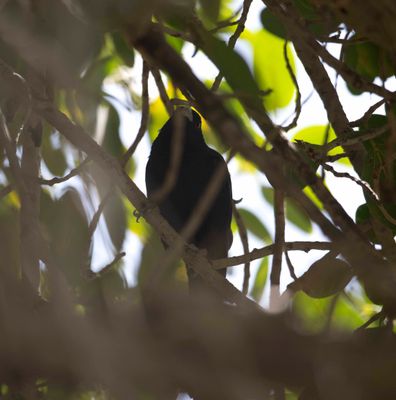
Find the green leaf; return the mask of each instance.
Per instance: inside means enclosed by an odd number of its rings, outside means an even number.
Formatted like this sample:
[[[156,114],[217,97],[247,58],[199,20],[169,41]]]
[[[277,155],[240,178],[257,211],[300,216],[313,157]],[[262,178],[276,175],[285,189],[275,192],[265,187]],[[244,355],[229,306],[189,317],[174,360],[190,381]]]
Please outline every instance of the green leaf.
[[[118,55],[122,59],[126,66],[131,67],[133,67],[135,58],[133,48],[129,47],[125,40],[125,38],[118,32],[114,32],[111,34],[113,41],[113,43]]]
[[[261,190],[261,192],[266,201],[271,205],[275,204],[274,203],[274,189],[271,187],[262,187]]]
[[[273,34],[282,39],[286,39],[286,31],[283,25],[279,20],[268,8],[264,8],[261,13],[260,16],[261,22],[264,28],[269,32]]]
[[[116,248],[117,252],[121,250],[125,237],[127,226],[126,207],[125,209],[124,203],[121,196],[118,192],[114,192],[109,198],[103,211],[103,215],[106,222],[107,228],[113,244]]]
[[[112,155],[117,158],[121,157],[124,151],[124,148],[120,138],[120,119],[117,110],[109,103],[108,113],[102,147],[106,150]]]
[[[373,80],[377,77],[385,79],[395,74],[395,70],[392,65],[391,58],[388,52],[380,47],[376,44],[369,41],[357,41],[358,37],[355,35],[350,38],[350,41],[343,46],[344,61],[350,68],[362,76],[369,80]]]
[[[253,286],[251,290],[250,295],[255,301],[259,302],[261,299],[263,295],[265,286],[267,280],[268,272],[268,257],[264,257],[266,258],[263,258],[258,269],[257,270]]]
[[[219,17],[220,7],[221,1],[219,0],[200,0],[200,3],[204,14],[207,18],[213,22],[217,21]]]
[[[270,241],[271,239],[270,235],[267,229],[257,216],[250,211],[242,208],[237,208],[245,224],[247,229],[254,235],[258,238],[266,242]]]
[[[312,224],[308,216],[302,208],[290,198],[286,198],[286,218],[297,227],[307,233],[312,233]]]
[[[9,199],[10,193],[6,199],[2,199],[0,202],[0,232],[1,254],[1,260],[0,273],[11,273],[16,277],[19,271],[20,265],[20,241],[19,218],[17,210],[11,203]]]
[[[295,93],[295,86],[286,67],[286,63],[283,52],[284,41],[264,29],[255,33],[248,33],[243,37],[246,37],[253,48],[253,66],[254,76],[261,90],[271,90],[271,93],[263,97],[263,103],[266,110],[271,111],[287,106],[293,98]],[[295,65],[294,56],[288,44],[287,50],[288,58],[293,71],[295,72]]]
[[[293,305],[292,303],[293,312],[298,316],[302,326],[307,332],[312,333],[318,333],[322,331],[327,321],[328,312],[331,304],[332,298],[329,297],[320,299],[315,299],[300,291],[295,294],[293,298]]]
[[[201,45],[202,49],[212,62],[217,66],[224,76],[231,88],[237,93],[251,96],[250,101],[254,103],[258,99],[259,89],[245,61],[235,50],[230,48],[221,40],[205,32],[202,32],[203,39]]]
[[[69,282],[74,286],[80,286],[82,279],[81,269],[86,267],[90,262],[90,239],[88,233],[88,225],[87,220],[79,194],[75,189],[68,188],[59,200],[52,200],[50,196],[43,192],[41,198],[40,219],[42,222],[45,233],[49,240],[52,252],[55,258],[56,263],[63,271]]]
[[[353,276],[353,272],[349,264],[342,260],[334,258],[332,255],[326,254],[324,257],[314,262],[308,270],[288,287],[293,290],[301,290],[311,297],[316,298],[322,298],[330,296],[342,291],[352,278]]]
[[[295,293],[293,300],[293,311],[298,315],[303,327],[309,333],[320,333],[328,323],[329,313],[333,307],[332,304],[334,297],[328,297],[320,299],[315,299],[302,292]],[[360,315],[358,310],[353,307],[343,296],[339,296],[336,301],[336,303],[331,321],[333,328],[351,331],[360,326],[364,321]]]
[[[182,49],[183,49],[185,42],[183,39],[176,37],[168,35],[165,36],[167,42],[180,54]]]
[[[327,125],[313,125],[304,128],[297,132],[291,139],[296,142],[301,141],[317,146],[321,146],[332,141],[332,140],[336,139],[336,135],[332,127],[328,127]],[[328,155],[335,155],[340,154],[345,152],[341,146],[337,146],[328,152]],[[347,165],[351,164],[347,158],[343,158],[337,161]]]
[[[55,133],[49,133],[45,132],[43,136],[41,148],[41,153],[44,161],[47,167],[51,173],[55,176],[63,176],[68,166],[66,160],[65,156],[62,149],[54,148],[51,143],[50,135]]]

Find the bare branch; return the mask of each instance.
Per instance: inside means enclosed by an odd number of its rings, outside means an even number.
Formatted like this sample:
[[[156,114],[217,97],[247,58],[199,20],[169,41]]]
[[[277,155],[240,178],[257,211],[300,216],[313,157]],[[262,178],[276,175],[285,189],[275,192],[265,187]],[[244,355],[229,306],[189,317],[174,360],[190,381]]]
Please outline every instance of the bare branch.
[[[247,231],[246,227],[242,218],[234,202],[233,203],[233,212],[235,220],[237,225],[243,248],[244,256],[247,257],[249,253],[249,247]],[[244,267],[244,277],[242,291],[243,294],[247,295],[249,286],[250,272],[250,260],[246,260]]]
[[[252,261],[266,257],[273,254],[275,248],[275,244],[271,244],[260,249],[253,249],[250,253],[223,259],[216,260],[212,262],[214,269],[221,269],[246,263],[248,261]],[[312,242],[308,241],[298,241],[294,242],[284,242],[284,249],[288,251],[301,251],[308,252],[312,250],[331,250],[336,246],[330,242],[322,242],[316,241]]]
[[[143,60],[142,75],[142,103],[141,120],[139,129],[135,139],[132,144],[121,158],[121,164],[124,168],[129,159],[134,153],[137,147],[144,135],[147,129],[148,123],[149,105],[148,82],[149,69],[146,61]]]
[[[286,67],[292,80],[296,90],[295,109],[295,114],[294,118],[291,122],[290,124],[285,127],[282,128],[283,130],[288,131],[293,128],[297,126],[297,123],[301,113],[302,108],[301,99],[301,94],[296,76],[295,75],[292,67],[287,53],[288,49],[288,44],[287,40],[284,41],[283,52],[286,64]]]
[[[279,289],[280,285],[280,279],[285,239],[285,204],[284,193],[280,189],[274,188],[274,206],[275,228],[275,237],[274,250],[272,262],[272,267],[270,277],[271,288],[270,297],[270,308],[276,309],[279,302],[280,293]]]
[[[367,191],[376,201],[379,201],[379,197],[378,195],[371,187],[367,182],[358,178],[357,178],[346,172],[340,172],[335,170],[331,165],[324,163],[323,162],[322,166],[325,170],[330,172],[335,176],[341,178],[346,178],[354,182],[363,188],[363,190]]]
[[[81,173],[81,172],[91,160],[89,158],[85,158],[80,164],[80,165],[72,169],[68,174],[63,177],[56,177],[48,180],[41,178],[39,178],[39,183],[43,185],[52,186],[56,185],[57,184],[65,182]]]
[[[153,76],[157,86],[160,96],[161,100],[165,107],[169,116],[172,116],[173,112],[173,106],[169,98],[164,84],[162,79],[161,74],[157,67],[153,66],[150,66],[150,70]]]
[[[350,125],[352,127],[359,127],[363,124],[367,122],[368,120],[376,110],[384,104],[386,103],[386,99],[381,99],[376,103],[374,104],[366,111],[362,117],[356,120],[351,122]]]
[[[230,48],[234,48],[238,39],[243,32],[245,28],[245,24],[247,19],[250,7],[252,0],[244,0],[243,5],[242,13],[235,31],[228,41],[228,45]],[[211,88],[212,91],[217,91],[220,86],[223,77],[220,71],[219,73],[216,77],[214,82]]]

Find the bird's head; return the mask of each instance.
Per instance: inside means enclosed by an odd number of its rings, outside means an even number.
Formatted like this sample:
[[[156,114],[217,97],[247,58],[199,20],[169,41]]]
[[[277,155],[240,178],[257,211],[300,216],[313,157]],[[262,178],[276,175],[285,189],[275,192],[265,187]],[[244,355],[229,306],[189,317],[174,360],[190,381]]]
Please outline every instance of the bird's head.
[[[180,115],[187,119],[192,124],[195,129],[201,129],[201,118],[199,114],[196,111],[189,107],[185,106],[179,106],[181,107],[177,107],[172,118],[177,118],[177,115]]]

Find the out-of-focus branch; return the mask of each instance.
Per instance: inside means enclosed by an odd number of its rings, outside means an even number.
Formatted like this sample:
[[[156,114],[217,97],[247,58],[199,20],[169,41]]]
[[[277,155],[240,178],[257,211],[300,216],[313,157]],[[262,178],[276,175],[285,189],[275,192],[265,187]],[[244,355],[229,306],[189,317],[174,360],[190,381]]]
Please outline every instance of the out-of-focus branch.
[[[149,68],[146,61],[143,60],[142,75],[142,104],[141,119],[140,126],[138,132],[134,141],[122,157],[121,162],[122,166],[125,166],[129,159],[134,153],[137,147],[144,135],[147,129],[148,124],[149,104],[148,82],[149,72]]]
[[[275,244],[271,244],[260,249],[253,249],[250,253],[223,259],[216,260],[212,262],[213,266],[217,269],[221,269],[246,263],[246,262],[250,261],[250,262],[273,254],[275,249]],[[312,242],[306,241],[297,241],[295,242],[284,242],[284,249],[290,251],[301,251],[308,252],[312,250],[331,250],[336,246],[330,242],[322,242],[316,241]]]
[[[301,97],[301,93],[299,87],[298,82],[290,62],[288,55],[288,42],[289,41],[285,40],[283,48],[283,52],[286,64],[286,67],[288,71],[296,90],[295,109],[295,115],[293,119],[290,124],[282,128],[286,131],[290,130],[297,126],[297,123],[300,116],[302,110]]]
[[[250,260],[248,259],[249,251],[249,245],[247,231],[246,227],[242,218],[234,202],[233,203],[233,213],[238,229],[238,230],[242,244],[245,260],[244,265],[244,276],[242,292],[245,296],[248,292],[250,275]]]
[[[284,192],[276,188],[274,190],[274,206],[275,228],[275,239],[271,273],[270,276],[271,289],[270,296],[270,308],[276,310],[279,302],[280,294],[280,279],[285,238],[285,208]]]
[[[153,76],[157,86],[160,96],[161,100],[165,107],[169,116],[172,116],[173,112],[173,107],[171,102],[169,98],[164,84],[162,79],[161,74],[157,67],[153,66],[150,66],[150,70]]]
[[[33,140],[33,136],[41,135],[42,126],[37,116],[32,115],[22,133],[22,145],[21,174],[23,178],[25,190],[21,193],[20,226],[21,265],[23,275],[27,277],[33,288],[39,290],[40,276],[39,262],[40,256],[38,250],[40,246],[39,239],[37,234],[40,229],[39,219],[40,201],[39,167],[40,163],[39,149]]]
[[[72,178],[80,173],[91,160],[88,158],[86,158],[76,167],[72,169],[69,173],[62,177],[56,177],[48,180],[41,178],[39,179],[39,183],[43,185],[53,186],[57,184],[65,182]]]

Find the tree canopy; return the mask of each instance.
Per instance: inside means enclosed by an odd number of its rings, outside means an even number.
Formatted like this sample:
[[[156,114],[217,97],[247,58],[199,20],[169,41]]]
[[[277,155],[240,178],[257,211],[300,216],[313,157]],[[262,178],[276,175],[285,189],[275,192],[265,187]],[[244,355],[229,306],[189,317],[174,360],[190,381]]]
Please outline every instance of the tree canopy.
[[[0,395],[6,399],[175,399],[180,392],[197,399],[382,400],[396,398],[396,342],[392,324],[396,311],[396,140],[395,76],[396,66],[396,3],[389,0],[344,1],[332,0],[162,0],[0,0]],[[213,261],[174,231],[136,183],[136,171],[146,160],[139,154],[144,142],[151,141],[178,105],[187,104],[201,113],[206,140],[240,171],[255,178],[261,198],[273,208],[272,216],[260,209],[248,209],[234,198],[233,223],[234,241],[240,241],[241,254]],[[301,88],[303,68],[326,112],[326,124],[301,125],[301,114],[312,107]],[[184,261],[228,301],[223,304],[187,293]],[[345,211],[350,195],[338,202],[327,177],[347,178],[349,187],[359,187],[365,200],[351,216]],[[215,271],[231,265],[244,270],[243,284],[237,288]],[[199,77],[189,64],[196,55],[205,57],[218,76]],[[128,285],[124,272],[124,259],[131,255],[138,264],[136,285]],[[353,121],[345,110],[342,85],[354,96],[359,117]],[[319,256],[309,265],[294,265],[292,251],[316,252]],[[256,4],[260,3],[260,30],[250,29],[246,22]],[[284,231],[292,224],[305,240],[288,242]],[[287,270],[293,281],[282,291],[281,271]],[[316,226],[327,240],[305,238]],[[99,268],[94,264],[104,253],[113,259]],[[128,234],[138,240],[142,250],[128,247]],[[258,239],[262,247],[253,249],[249,239]],[[137,117],[125,127],[125,114]],[[267,287],[269,302],[261,301]],[[250,263],[259,260],[258,266],[250,271]],[[281,124],[277,115],[289,116]]]

